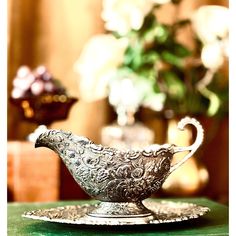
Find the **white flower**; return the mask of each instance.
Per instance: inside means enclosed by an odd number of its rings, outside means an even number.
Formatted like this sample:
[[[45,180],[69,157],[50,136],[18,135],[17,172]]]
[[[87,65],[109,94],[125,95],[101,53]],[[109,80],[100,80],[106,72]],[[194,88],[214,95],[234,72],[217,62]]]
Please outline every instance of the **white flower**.
[[[153,93],[147,97],[143,102],[143,106],[149,107],[151,109],[155,111],[161,111],[163,109],[165,100],[166,99],[166,95],[165,93],[161,93],[155,94]]]
[[[220,68],[224,62],[224,56],[227,56],[228,52],[228,37],[229,19],[229,15],[228,8],[221,6],[207,5],[209,6],[203,6],[196,10],[196,11],[193,15],[192,19],[193,27],[197,35],[202,42],[203,46],[201,54],[201,58],[204,66],[209,69],[216,70]]]
[[[152,8],[154,4],[152,0],[103,0],[103,5],[102,18],[105,22],[105,27],[107,30],[114,31],[118,32],[120,35],[124,35],[130,31],[131,29],[138,30],[142,27],[145,16],[149,13]]]
[[[153,81],[148,80],[142,77],[137,74],[130,71],[123,71],[123,73],[117,75],[110,81],[110,85],[109,102],[112,105],[117,108],[121,107],[126,110],[136,112],[141,105],[151,108],[156,111],[160,111],[163,107],[166,98],[165,94],[161,93],[155,94],[153,87],[154,86]]]
[[[229,17],[229,15],[228,8],[221,6],[210,5],[206,6],[203,6],[197,9],[193,15],[191,21],[192,19],[192,24],[195,31],[200,40],[204,43],[202,44],[208,44],[214,42],[219,38],[223,39],[228,37]]]
[[[222,66],[224,62],[224,52],[222,48],[221,43],[216,41],[215,43],[207,44],[203,47],[201,54],[201,59],[205,67],[214,70],[216,70]]]
[[[101,34],[93,37],[89,40],[85,46],[82,51],[79,59],[75,64],[75,70],[80,76],[80,81],[79,85],[80,91],[80,98],[84,100],[89,102],[104,98],[108,95],[107,87],[110,74],[123,62],[124,53],[127,47],[127,39],[116,39],[113,35],[107,34]]]
[[[121,106],[128,110],[136,111],[140,105],[142,98],[138,90],[135,86],[136,86],[133,79],[127,78],[119,78],[117,79],[112,81],[111,85],[110,83],[110,87],[109,100],[110,104],[116,107]]]
[[[227,38],[221,41],[222,47],[224,51],[225,56],[228,57],[229,57],[229,39]]]

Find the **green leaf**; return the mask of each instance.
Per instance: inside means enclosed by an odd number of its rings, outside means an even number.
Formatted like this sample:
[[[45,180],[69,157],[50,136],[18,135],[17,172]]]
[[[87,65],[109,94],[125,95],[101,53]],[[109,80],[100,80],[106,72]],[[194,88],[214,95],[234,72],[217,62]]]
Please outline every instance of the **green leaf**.
[[[216,114],[220,107],[220,102],[221,104],[219,97],[213,92],[209,90],[205,87],[200,90],[200,91],[204,96],[208,98],[210,103],[209,104],[208,111],[207,109],[207,114],[210,116],[214,116]]]
[[[157,42],[161,43],[165,43],[167,40],[170,34],[168,27],[164,25],[160,24],[159,24],[155,27],[154,32],[155,38]]]
[[[173,46],[173,53],[177,56],[183,58],[191,55],[191,51],[186,47],[181,44],[177,43],[176,42]]]
[[[167,62],[172,65],[174,65],[178,67],[183,67],[183,62],[182,58],[179,57],[174,54],[169,52],[170,51],[163,51],[161,54],[162,59],[166,62]]]
[[[135,55],[132,62],[132,68],[135,69],[136,69],[141,66],[142,62],[142,58],[140,54],[139,53],[135,54]]]
[[[160,58],[160,57],[158,53],[159,52],[154,51],[150,51],[145,53],[144,54],[142,58],[143,59],[143,63],[147,64],[145,63],[150,64],[148,63],[155,64]]]
[[[153,83],[156,83],[156,79],[158,72],[157,70],[153,68],[153,66],[148,68],[147,66],[144,66],[142,67],[138,70],[135,72],[138,74],[144,79],[142,80],[149,80]]]
[[[128,48],[125,53],[124,57],[124,61],[123,64],[127,66],[128,66],[133,69],[137,69],[142,63],[142,52],[143,48],[141,43],[137,40],[133,43],[133,45],[129,47]]]
[[[131,47],[128,47],[128,48],[125,53],[124,55],[124,59],[123,64],[128,66],[130,63],[131,65],[131,63],[133,59],[133,52]]]
[[[183,99],[185,95],[186,91],[186,89],[185,85],[182,80],[180,80],[176,74],[170,71],[165,71],[162,75],[164,79],[167,88],[167,92],[170,97],[176,99]]]
[[[161,111],[163,108],[166,98],[166,94],[162,93],[156,93],[153,91],[148,94],[147,95],[144,99],[143,101],[143,105],[150,108],[155,111]]]

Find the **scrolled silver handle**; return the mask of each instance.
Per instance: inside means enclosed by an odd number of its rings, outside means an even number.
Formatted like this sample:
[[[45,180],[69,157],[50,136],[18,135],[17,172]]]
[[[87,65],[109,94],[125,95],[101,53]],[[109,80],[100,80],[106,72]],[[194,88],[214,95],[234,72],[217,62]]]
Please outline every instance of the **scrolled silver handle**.
[[[189,153],[185,156],[184,156],[182,160],[170,167],[169,174],[170,174],[179,167],[191,157],[196,151],[202,143],[203,142],[204,132],[202,125],[194,118],[186,117],[182,119],[181,119],[178,124],[177,128],[183,131],[185,126],[189,124],[193,125],[197,130],[197,134],[195,142],[191,145],[186,147],[177,147],[179,146],[174,147],[174,153],[182,152],[185,151],[189,151]]]

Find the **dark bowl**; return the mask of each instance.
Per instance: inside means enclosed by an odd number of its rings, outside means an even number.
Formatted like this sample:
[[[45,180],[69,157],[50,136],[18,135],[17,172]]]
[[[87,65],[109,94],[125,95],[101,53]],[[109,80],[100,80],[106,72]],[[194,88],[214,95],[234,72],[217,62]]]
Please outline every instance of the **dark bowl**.
[[[39,124],[50,125],[52,122],[60,120],[65,120],[68,116],[71,107],[78,99],[73,97],[69,97],[63,94],[41,94],[43,95],[20,98],[15,99],[15,98],[10,97],[10,102],[16,106],[17,106],[20,112],[22,119]]]

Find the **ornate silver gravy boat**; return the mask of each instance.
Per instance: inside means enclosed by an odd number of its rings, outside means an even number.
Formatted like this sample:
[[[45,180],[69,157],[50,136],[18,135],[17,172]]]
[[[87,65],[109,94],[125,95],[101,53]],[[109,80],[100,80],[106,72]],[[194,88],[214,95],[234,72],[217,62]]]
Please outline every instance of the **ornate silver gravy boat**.
[[[169,144],[159,145],[155,144],[141,150],[132,150],[122,151],[117,149],[95,144],[87,138],[71,134],[73,133],[57,130],[49,130],[39,136],[36,141],[35,147],[48,147],[57,153],[61,158],[77,183],[92,197],[102,202],[94,209],[86,214],[90,217],[115,218],[120,220],[123,218],[152,217],[153,212],[144,206],[142,201],[158,190],[169,175],[191,157],[201,144],[203,140],[204,130],[197,120],[193,118],[186,117],[178,123],[178,128],[182,130],[188,124],[195,126],[197,130],[196,140],[191,146],[185,147],[179,147],[173,144]],[[188,151],[189,153],[177,164],[171,165],[172,159],[174,154],[180,152]]]

